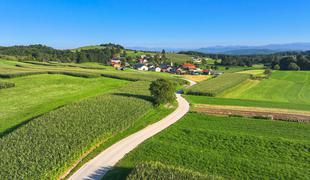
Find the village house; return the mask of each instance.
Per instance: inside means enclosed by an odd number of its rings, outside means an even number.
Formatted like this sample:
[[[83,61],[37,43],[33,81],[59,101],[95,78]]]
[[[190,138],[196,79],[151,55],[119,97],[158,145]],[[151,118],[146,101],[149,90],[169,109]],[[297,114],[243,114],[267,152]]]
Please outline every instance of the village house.
[[[115,68],[117,68],[121,67],[121,60],[113,58],[113,59],[110,60],[110,64]]]
[[[205,75],[210,75],[211,73],[211,71],[207,69],[206,69],[201,72]]]
[[[188,63],[184,63],[186,64],[182,64],[181,68],[182,66],[182,69],[187,70],[192,70],[196,69],[196,66],[192,64]]]
[[[178,75],[185,74],[186,74],[186,70],[185,72],[181,67],[173,67],[170,71],[171,73],[180,74]]]
[[[149,61],[145,58],[142,58],[138,59],[138,62],[142,64],[145,63],[147,63]]]
[[[138,63],[139,64],[135,64],[134,63],[133,68],[139,70],[148,71],[148,67],[144,64]]]
[[[161,72],[161,68],[159,67],[152,67],[148,69],[150,71]]]
[[[170,72],[172,69],[172,67],[166,64],[160,64],[159,67],[161,68],[161,72]]]

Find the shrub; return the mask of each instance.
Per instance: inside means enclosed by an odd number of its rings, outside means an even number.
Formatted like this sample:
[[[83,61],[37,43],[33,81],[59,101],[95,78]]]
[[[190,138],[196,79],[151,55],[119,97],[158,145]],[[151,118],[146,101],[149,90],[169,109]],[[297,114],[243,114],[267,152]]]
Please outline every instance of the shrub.
[[[173,102],[175,99],[175,90],[176,88],[174,84],[168,80],[164,79],[159,79],[155,81],[153,81],[150,85],[150,89],[149,87],[152,96],[154,97],[154,101],[156,105],[164,104]]]
[[[277,64],[272,68],[275,70],[280,70],[280,66]]]
[[[25,76],[32,75],[41,74],[45,74],[49,72],[47,71],[31,71],[27,72],[23,72],[11,73],[0,74],[0,78],[12,78]]]

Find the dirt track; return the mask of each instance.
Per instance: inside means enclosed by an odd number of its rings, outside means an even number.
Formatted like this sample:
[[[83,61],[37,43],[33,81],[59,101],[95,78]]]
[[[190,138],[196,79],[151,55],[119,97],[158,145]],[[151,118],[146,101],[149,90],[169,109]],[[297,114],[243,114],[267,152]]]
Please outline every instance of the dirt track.
[[[305,111],[291,110],[284,109],[264,108],[249,107],[237,106],[231,106],[213,105],[199,104],[195,104],[192,109],[193,111],[205,113],[215,115],[238,115],[246,117],[259,117],[272,119],[281,120],[293,121],[300,122],[310,122],[310,112]]]

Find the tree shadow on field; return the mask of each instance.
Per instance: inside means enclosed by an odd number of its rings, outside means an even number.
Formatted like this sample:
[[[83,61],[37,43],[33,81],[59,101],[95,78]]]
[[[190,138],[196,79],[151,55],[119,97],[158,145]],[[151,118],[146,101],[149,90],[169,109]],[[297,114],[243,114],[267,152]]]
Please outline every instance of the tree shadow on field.
[[[132,172],[133,168],[125,167],[120,167],[116,166],[117,167],[113,167],[111,170],[106,173],[102,179],[103,180],[125,180],[130,173]]]
[[[131,97],[136,98],[148,101],[154,104],[154,101],[153,97],[145,95],[134,94],[124,93],[114,93],[112,94],[118,96]]]

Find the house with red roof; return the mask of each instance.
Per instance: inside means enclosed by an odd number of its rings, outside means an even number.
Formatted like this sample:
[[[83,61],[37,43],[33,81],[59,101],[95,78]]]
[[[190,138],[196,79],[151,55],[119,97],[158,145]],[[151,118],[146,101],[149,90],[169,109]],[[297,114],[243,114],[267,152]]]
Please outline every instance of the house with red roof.
[[[196,66],[193,64],[188,63],[185,63],[182,65],[182,69],[188,70],[192,70],[196,69]]]

